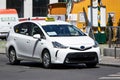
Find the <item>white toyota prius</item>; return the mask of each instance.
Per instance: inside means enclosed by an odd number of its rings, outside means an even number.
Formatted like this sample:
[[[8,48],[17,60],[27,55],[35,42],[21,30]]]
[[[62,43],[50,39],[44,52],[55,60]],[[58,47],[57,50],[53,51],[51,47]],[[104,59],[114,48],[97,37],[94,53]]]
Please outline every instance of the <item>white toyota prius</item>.
[[[39,20],[29,20],[20,22],[14,26],[12,30],[10,32],[7,39],[6,50],[6,54],[9,59],[10,64],[17,64],[21,62],[19,61],[25,60],[40,61],[38,62],[42,63],[45,68],[49,68],[53,65],[51,64],[84,64],[88,67],[94,67],[99,63],[100,59],[100,49],[96,41],[95,41],[80,30],[76,27],[72,25],[69,23],[62,21],[55,21],[51,19],[50,20],[52,21],[46,20],[48,19],[44,20],[43,19]]]

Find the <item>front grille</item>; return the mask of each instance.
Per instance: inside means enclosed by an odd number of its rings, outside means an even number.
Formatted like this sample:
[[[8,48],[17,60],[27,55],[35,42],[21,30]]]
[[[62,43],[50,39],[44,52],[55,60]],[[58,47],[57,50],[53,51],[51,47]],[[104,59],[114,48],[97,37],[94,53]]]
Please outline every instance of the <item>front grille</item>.
[[[81,63],[94,62],[98,62],[98,60],[97,53],[95,52],[86,52],[82,53],[70,53],[66,56],[65,63]]]
[[[82,51],[88,50],[92,48],[93,47],[88,47],[84,49],[77,48],[71,47],[70,48],[70,49]]]

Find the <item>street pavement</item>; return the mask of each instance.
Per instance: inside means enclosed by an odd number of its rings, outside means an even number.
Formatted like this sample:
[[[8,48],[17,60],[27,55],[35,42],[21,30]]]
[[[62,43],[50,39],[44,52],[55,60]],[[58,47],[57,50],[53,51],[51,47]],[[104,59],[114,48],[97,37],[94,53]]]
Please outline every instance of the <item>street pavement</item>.
[[[101,51],[101,60],[99,64],[101,65],[108,66],[120,67],[120,57],[115,58],[115,57],[108,56],[104,56],[103,53],[103,49],[108,46],[106,45],[102,44],[104,45],[100,45]],[[0,48],[0,54],[5,54],[5,49],[4,48]]]

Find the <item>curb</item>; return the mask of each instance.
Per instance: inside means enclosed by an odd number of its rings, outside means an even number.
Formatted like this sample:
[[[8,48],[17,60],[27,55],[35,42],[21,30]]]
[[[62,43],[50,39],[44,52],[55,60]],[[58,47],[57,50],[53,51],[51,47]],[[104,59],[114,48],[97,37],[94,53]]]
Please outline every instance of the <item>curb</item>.
[[[99,65],[106,66],[116,67],[120,67],[120,65],[115,64],[111,64],[99,63]]]
[[[1,54],[6,54],[4,53],[0,53]]]

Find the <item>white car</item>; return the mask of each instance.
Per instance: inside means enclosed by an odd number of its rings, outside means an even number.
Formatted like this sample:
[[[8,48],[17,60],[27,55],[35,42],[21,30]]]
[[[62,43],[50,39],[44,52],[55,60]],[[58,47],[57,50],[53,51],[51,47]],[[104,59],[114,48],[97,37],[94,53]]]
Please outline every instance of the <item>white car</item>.
[[[99,63],[100,59],[100,50],[96,41],[95,41],[77,28],[69,23],[62,21],[58,21],[50,20],[52,21],[40,20],[28,20],[19,23],[12,28],[14,29],[11,30],[7,39],[6,50],[7,57],[9,58],[9,62],[12,64],[17,64],[21,62],[19,61],[25,60],[40,61],[38,62],[42,63],[45,68],[49,68],[53,65],[51,64],[79,64],[83,63],[86,64],[87,67],[94,67]]]

